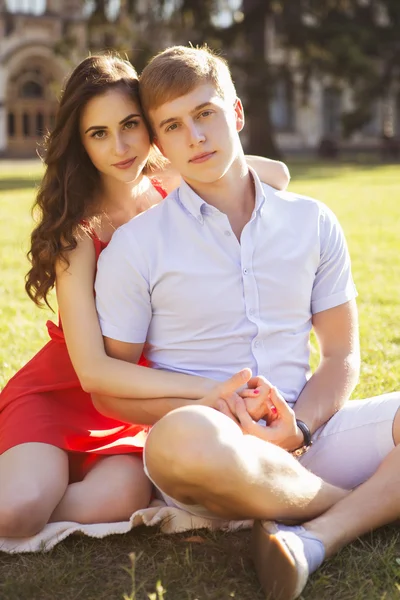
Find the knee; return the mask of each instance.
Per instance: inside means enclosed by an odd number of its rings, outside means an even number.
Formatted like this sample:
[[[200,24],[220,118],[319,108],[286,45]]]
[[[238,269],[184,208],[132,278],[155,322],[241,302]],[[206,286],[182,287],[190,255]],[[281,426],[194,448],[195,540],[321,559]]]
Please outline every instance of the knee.
[[[146,463],[152,477],[162,476],[168,471],[168,478],[189,481],[198,478],[199,473],[210,472],[213,467],[220,468],[227,450],[236,443],[235,440],[243,437],[241,430],[233,421],[217,411],[207,407],[194,405],[172,411],[165,416],[153,427],[146,443]]]
[[[46,524],[51,515],[44,514],[43,505],[43,500],[38,494],[24,493],[24,498],[12,499],[0,504],[0,535],[4,537],[13,537],[17,538],[30,537],[38,533]]]
[[[121,507],[126,507],[128,517],[137,510],[146,508],[150,502],[152,486],[144,471],[141,457],[126,455],[119,455],[105,459],[109,461],[110,475],[110,482],[112,482],[110,493],[112,502],[119,502]]]

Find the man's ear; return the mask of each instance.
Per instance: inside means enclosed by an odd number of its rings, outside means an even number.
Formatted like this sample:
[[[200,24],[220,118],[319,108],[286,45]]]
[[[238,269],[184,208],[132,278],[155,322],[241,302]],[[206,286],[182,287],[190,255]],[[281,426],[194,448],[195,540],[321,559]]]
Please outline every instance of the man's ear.
[[[236,120],[236,129],[239,133],[244,127],[245,123],[245,119],[243,106],[241,100],[238,98],[235,99],[234,108]]]

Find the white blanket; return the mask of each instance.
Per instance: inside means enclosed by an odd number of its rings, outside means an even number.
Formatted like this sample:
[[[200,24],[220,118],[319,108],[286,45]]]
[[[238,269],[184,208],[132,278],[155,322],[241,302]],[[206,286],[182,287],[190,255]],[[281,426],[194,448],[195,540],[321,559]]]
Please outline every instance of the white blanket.
[[[221,519],[209,519],[192,515],[184,510],[167,506],[162,500],[154,500],[148,508],[137,511],[132,515],[129,521],[112,523],[89,524],[85,525],[73,522],[56,522],[47,524],[42,531],[33,537],[25,538],[0,538],[0,552],[14,553],[48,551],[65,538],[74,533],[84,534],[96,538],[101,538],[113,534],[124,534],[139,525],[153,526],[159,525],[163,533],[176,533],[194,529],[206,528],[210,529],[233,530],[251,527],[253,521],[229,521]]]

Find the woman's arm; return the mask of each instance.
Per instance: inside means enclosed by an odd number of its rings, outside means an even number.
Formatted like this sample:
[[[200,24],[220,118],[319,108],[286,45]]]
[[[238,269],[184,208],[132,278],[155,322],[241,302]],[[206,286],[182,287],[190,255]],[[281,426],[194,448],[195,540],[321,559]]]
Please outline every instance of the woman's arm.
[[[67,347],[73,365],[83,389],[88,392],[128,398],[151,398],[178,397],[189,399],[197,399],[207,394],[213,382],[204,378],[146,368],[107,356],[105,351],[94,300],[93,290],[96,264],[93,242],[88,235],[82,235],[77,247],[68,256],[70,263],[69,268],[60,260],[56,270],[56,293]]]
[[[224,382],[216,383],[207,394],[198,400],[178,398],[136,399],[119,398],[95,394],[92,395],[93,404],[98,411],[108,417],[131,423],[151,425],[155,423],[169,412],[179,407],[194,405],[201,405],[216,409],[221,400],[233,409],[234,402],[240,398],[236,392],[244,387],[252,372],[248,369],[243,369],[232,376]],[[116,352],[125,359],[137,359],[135,344],[130,349],[119,342],[109,344],[109,339],[105,338],[107,351]]]
[[[261,181],[279,190],[285,190],[290,182],[290,173],[286,164],[282,162],[258,156],[246,155],[247,164],[255,170]]]
[[[290,182],[290,173],[286,164],[282,162],[258,156],[246,155],[247,164],[255,170],[261,181],[270,185],[279,190],[285,190]],[[178,172],[168,166],[164,171],[157,173],[156,176],[161,182],[168,194],[181,184],[181,177]]]

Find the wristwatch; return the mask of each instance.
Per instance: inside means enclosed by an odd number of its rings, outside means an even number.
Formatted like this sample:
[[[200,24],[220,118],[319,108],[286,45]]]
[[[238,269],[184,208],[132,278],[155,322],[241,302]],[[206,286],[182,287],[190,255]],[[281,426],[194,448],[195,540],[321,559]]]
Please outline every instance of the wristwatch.
[[[298,448],[292,451],[291,450],[291,454],[297,458],[301,456],[307,452],[310,448],[312,444],[312,438],[311,433],[309,427],[302,421],[296,418],[296,423],[298,427],[303,434],[304,439],[302,445]]]

